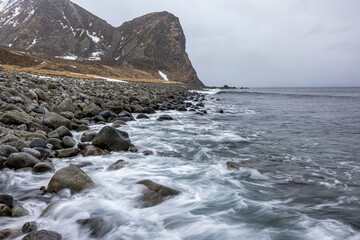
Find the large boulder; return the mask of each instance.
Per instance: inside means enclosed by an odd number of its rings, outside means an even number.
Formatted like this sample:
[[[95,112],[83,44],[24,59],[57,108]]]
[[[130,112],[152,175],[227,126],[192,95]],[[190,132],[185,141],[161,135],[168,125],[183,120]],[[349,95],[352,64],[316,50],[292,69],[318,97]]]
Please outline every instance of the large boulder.
[[[51,179],[48,185],[48,192],[53,193],[57,193],[63,189],[70,189],[72,193],[75,193],[83,190],[94,185],[94,183],[86,173],[79,168],[73,165],[68,166],[57,171]]]
[[[143,199],[146,203],[146,207],[151,207],[156,205],[164,201],[165,199],[175,195],[178,195],[180,192],[171,188],[155,183],[150,180],[143,180],[139,182],[136,184],[141,184],[146,186],[147,187],[149,191],[145,192]]]
[[[105,149],[109,151],[128,151],[130,146],[131,142],[127,133],[114,128],[109,126],[105,126],[105,127],[101,129],[99,133],[97,134],[92,143],[93,145],[102,149]]]
[[[31,122],[31,117],[27,114],[25,112],[21,112],[16,110],[11,110],[13,111],[8,111],[0,115],[0,122],[2,122],[6,124],[11,124],[16,125],[27,124]]]
[[[71,121],[54,112],[50,112],[46,113],[43,120],[44,124],[51,128],[55,129],[61,127],[59,126],[64,126],[68,128],[69,129],[71,129]]]
[[[4,204],[8,206],[9,208],[13,208],[14,204],[14,200],[12,196],[10,195],[4,194],[0,194],[0,204]]]
[[[62,240],[62,236],[58,233],[53,231],[41,230],[39,231],[35,231],[31,232],[25,236],[22,240]]]
[[[41,162],[37,164],[33,167],[33,172],[40,173],[49,172],[53,172],[55,170],[53,164],[50,162]]]
[[[40,160],[30,154],[23,152],[19,153],[15,153],[11,154],[5,163],[5,164],[8,168],[15,169],[15,170],[18,169],[29,167],[34,167],[38,162],[39,164]]]
[[[74,148],[70,148],[58,150],[54,151],[56,152],[56,156],[59,158],[66,158],[76,156],[80,151],[81,150],[77,147],[72,147]]]

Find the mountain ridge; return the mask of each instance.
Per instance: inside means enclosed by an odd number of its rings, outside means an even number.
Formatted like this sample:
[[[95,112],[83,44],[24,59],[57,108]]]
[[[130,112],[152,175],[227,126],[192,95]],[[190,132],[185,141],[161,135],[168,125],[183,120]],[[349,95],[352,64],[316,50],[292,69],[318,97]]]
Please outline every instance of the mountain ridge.
[[[172,14],[164,11],[147,14],[124,23],[120,27],[115,27],[76,4],[68,0],[53,1],[49,0],[0,0],[0,45],[25,50],[31,53],[72,60],[106,62],[112,62],[117,65],[133,67],[151,72],[158,75],[162,71],[172,80],[190,84],[202,85],[193,66],[186,52],[186,40],[179,19]]]

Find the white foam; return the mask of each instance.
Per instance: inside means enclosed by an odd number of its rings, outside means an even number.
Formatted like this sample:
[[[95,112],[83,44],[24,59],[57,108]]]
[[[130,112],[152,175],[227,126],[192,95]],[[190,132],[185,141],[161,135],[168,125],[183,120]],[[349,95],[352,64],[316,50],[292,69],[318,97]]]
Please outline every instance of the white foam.
[[[168,79],[167,75],[162,72],[159,70],[159,73],[162,78],[167,81],[168,81]]]

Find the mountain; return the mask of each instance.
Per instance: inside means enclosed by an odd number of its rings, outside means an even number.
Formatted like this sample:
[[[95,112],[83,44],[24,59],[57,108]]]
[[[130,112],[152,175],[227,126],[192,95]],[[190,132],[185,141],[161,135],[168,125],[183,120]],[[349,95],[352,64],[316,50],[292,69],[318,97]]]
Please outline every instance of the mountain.
[[[132,67],[150,72],[160,77],[166,75],[170,80],[193,84],[202,85],[193,67],[185,50],[186,39],[178,18],[167,12],[151,13],[125,23],[119,27],[114,27],[76,4],[68,0],[0,0],[0,45],[13,48],[26,50],[27,52],[65,59],[81,61],[96,61],[100,63]]]

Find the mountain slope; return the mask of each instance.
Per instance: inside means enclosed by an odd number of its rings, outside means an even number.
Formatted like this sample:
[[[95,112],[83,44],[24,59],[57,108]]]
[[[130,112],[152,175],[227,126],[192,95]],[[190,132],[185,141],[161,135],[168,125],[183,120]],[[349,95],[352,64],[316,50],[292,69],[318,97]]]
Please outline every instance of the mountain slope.
[[[121,26],[116,28],[77,5],[68,0],[0,0],[0,45],[20,49],[24,49],[30,52],[49,56],[75,60],[93,60],[107,62],[111,61],[116,65],[133,67],[148,71],[156,75],[165,73],[169,79],[192,84],[202,85],[185,51],[185,36],[179,21],[174,15],[166,12],[152,13],[125,23]]]

